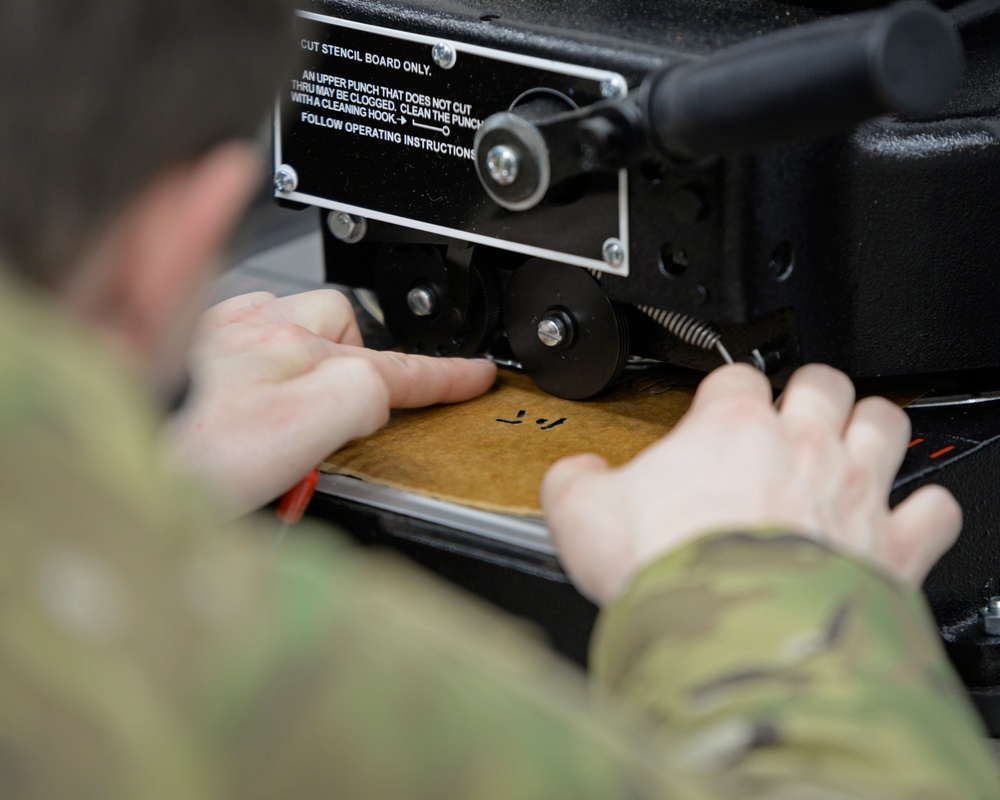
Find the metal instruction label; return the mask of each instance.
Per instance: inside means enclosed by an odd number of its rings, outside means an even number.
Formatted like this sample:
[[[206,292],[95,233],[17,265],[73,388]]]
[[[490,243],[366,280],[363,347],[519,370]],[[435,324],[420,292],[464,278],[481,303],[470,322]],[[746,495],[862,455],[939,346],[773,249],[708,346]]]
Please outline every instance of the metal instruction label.
[[[565,205],[544,203],[528,212],[510,212],[494,204],[481,185],[475,169],[474,137],[484,118],[539,97],[553,98],[568,109],[600,101],[602,82],[621,78],[611,72],[539,59],[300,11],[302,61],[281,92],[275,123],[275,167],[292,166],[299,182],[295,191],[275,196],[561,262],[628,275],[628,260],[614,268],[602,260],[603,242],[617,237],[628,250],[627,173],[594,177],[583,196]]]

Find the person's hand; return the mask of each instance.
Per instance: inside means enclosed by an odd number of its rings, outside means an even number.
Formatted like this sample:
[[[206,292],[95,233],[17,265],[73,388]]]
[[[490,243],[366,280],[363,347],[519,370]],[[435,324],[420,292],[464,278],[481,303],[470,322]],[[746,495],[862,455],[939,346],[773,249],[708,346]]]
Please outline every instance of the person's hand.
[[[749,366],[737,365],[718,369],[701,383],[689,413],[670,434],[619,469],[612,469],[597,456],[587,455],[563,460],[552,467],[543,483],[542,502],[565,568],[578,587],[599,602],[612,600],[642,566],[702,535],[773,526],[806,535],[865,560],[900,580],[918,584],[960,533],[962,515],[956,500],[942,487],[928,485],[889,512],[887,496],[906,451],[911,427],[905,412],[883,398],[865,398],[856,404],[852,383],[840,372],[818,364],[804,367],[793,375],[776,411],[767,379]]]
[[[195,338],[190,366],[191,390],[187,403],[167,425],[166,450],[181,468],[207,481],[235,515],[268,503],[299,481],[325,457],[350,440],[371,434],[387,422],[389,410],[463,401],[482,394],[495,382],[496,366],[486,361],[428,358],[365,349],[350,303],[343,295],[328,289],[279,298],[265,292],[234,297],[204,312]]]

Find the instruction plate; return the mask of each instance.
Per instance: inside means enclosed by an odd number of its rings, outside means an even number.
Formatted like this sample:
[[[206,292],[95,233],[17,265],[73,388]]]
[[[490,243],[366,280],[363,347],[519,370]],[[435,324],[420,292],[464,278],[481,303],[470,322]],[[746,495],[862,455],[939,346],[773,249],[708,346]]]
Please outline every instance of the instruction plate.
[[[510,212],[496,205],[481,186],[475,168],[474,137],[483,119],[539,96],[554,98],[568,109],[601,101],[601,82],[622,79],[617,74],[300,11],[302,61],[280,94],[275,122],[275,167],[290,165],[298,177],[297,190],[277,197],[583,267],[628,275],[628,260],[615,268],[603,262],[602,249],[607,238],[619,238],[628,254],[627,172],[592,177],[584,196],[564,206],[545,202],[528,212]],[[454,64],[446,69],[435,62],[434,48],[453,51]]]

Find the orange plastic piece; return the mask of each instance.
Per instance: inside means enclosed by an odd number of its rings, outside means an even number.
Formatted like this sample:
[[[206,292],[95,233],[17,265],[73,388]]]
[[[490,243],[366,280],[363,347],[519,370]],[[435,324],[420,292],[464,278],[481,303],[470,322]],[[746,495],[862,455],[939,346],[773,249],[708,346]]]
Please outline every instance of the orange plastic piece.
[[[282,497],[277,509],[277,517],[286,524],[295,524],[301,520],[315,492],[319,480],[320,474],[318,469],[314,469],[311,473]]]

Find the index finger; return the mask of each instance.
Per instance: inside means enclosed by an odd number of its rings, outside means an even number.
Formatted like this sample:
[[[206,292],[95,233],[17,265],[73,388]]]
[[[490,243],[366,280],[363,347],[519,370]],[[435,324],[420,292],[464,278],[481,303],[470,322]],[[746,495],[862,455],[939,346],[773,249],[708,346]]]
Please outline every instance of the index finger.
[[[368,359],[373,363],[389,390],[391,408],[416,408],[442,403],[454,403],[471,399],[485,393],[495,382],[497,371],[496,365],[486,360],[470,360],[458,358],[438,358],[359,348],[352,348],[350,355]]]

